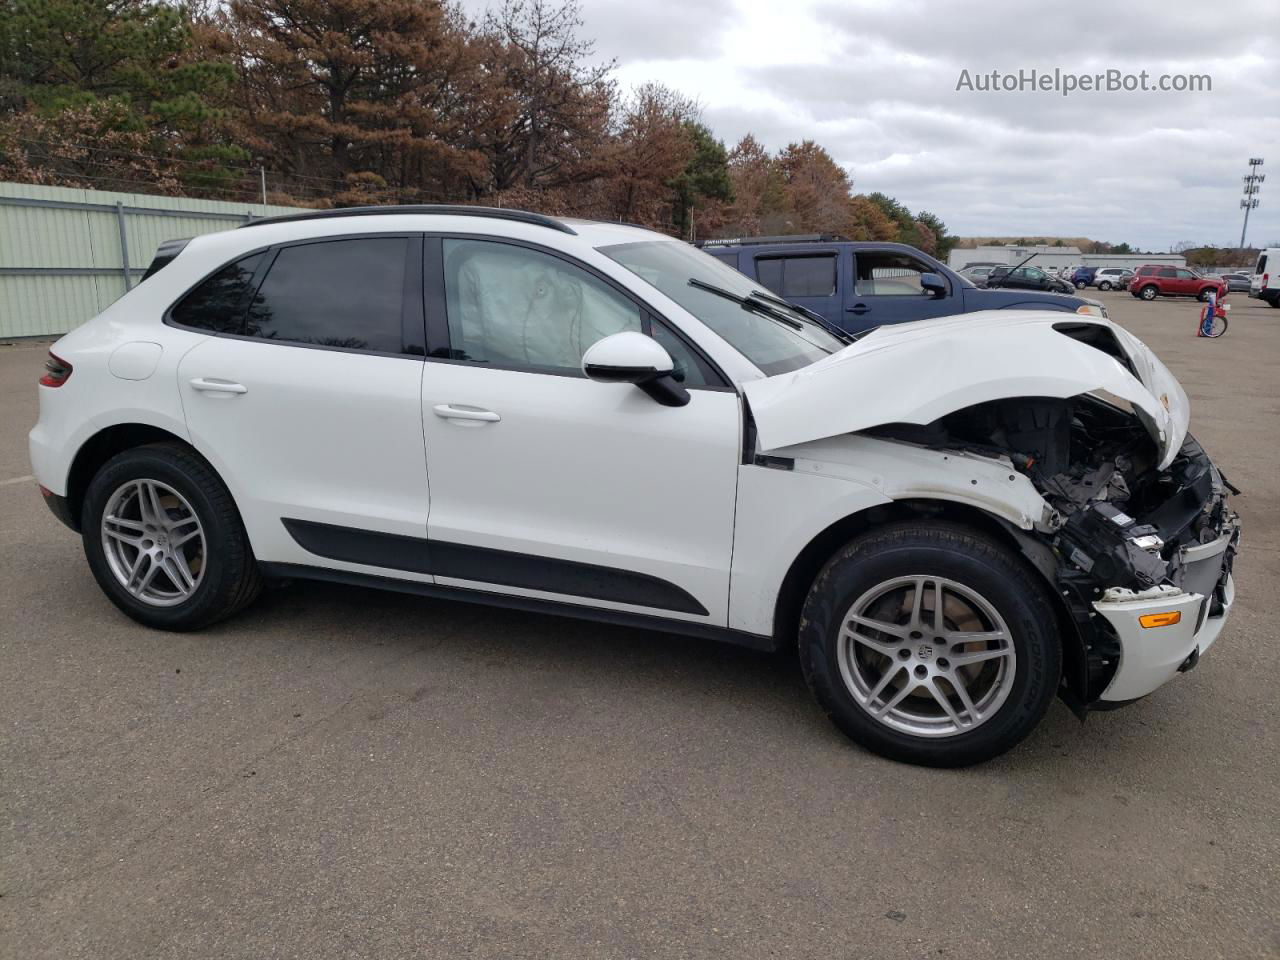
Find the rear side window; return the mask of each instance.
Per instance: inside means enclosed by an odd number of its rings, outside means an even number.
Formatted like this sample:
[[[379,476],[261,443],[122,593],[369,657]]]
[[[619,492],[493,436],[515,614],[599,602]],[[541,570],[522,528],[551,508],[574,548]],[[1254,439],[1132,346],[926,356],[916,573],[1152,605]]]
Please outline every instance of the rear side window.
[[[1157,275],[1162,278],[1174,278],[1178,275],[1176,269],[1172,268],[1161,268]]]
[[[757,258],[757,276],[762,285],[783,297],[820,297],[833,295],[836,288],[836,255],[819,255],[815,256]]]
[[[402,316],[410,241],[402,236],[337,240],[284,247],[279,251],[248,310],[244,332],[248,336],[303,344],[386,353],[402,353]]]
[[[1255,273],[1260,274],[1266,272],[1267,266],[1267,254],[1264,253],[1260,255],[1255,271]]]
[[[217,333],[240,334],[254,275],[266,254],[257,253],[228,265],[204,281],[173,307],[170,315],[172,320],[181,325]]]

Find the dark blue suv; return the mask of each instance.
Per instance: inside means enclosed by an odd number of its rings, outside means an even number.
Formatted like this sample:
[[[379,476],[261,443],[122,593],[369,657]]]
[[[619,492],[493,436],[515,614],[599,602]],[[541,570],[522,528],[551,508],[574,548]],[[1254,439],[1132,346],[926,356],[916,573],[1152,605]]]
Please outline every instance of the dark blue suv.
[[[1069,295],[1024,290],[979,288],[924,252],[902,243],[853,242],[834,237],[813,235],[748,238],[706,241],[702,248],[782,298],[806,308],[851,333],[872,327],[990,309],[1044,309],[1106,316],[1105,308],[1097,301]]]

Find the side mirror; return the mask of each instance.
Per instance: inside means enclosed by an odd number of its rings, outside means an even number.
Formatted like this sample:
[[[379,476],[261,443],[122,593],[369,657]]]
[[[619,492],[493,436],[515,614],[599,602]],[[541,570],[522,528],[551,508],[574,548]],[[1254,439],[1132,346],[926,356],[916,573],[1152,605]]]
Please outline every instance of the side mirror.
[[[582,359],[582,371],[591,380],[607,383],[630,383],[639,387],[660,404],[670,406],[683,406],[691,400],[688,392],[674,378],[674,364],[668,352],[652,338],[633,331],[625,331],[603,338],[588,348]]]
[[[925,272],[920,275],[919,281],[922,289],[934,299],[943,298],[947,293],[947,285],[944,279],[936,273],[930,272]]]

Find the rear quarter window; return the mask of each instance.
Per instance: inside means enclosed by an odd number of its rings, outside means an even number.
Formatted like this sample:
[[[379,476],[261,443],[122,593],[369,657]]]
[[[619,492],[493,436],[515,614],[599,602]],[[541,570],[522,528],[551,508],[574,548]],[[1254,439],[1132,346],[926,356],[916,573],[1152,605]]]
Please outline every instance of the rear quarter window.
[[[170,319],[180,325],[217,333],[237,334],[241,332],[255,274],[266,254],[260,252],[229,264],[210,276],[182,298],[170,311]]]

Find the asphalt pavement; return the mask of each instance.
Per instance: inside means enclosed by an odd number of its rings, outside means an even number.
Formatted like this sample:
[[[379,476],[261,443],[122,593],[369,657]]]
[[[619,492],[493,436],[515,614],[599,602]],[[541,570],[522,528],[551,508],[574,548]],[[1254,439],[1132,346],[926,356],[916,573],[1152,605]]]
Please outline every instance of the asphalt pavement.
[[[811,701],[793,660],[667,635],[331,585],[300,584],[270,592],[241,616],[196,635],[151,632],[120,615],[92,581],[77,538],[52,518],[29,477],[26,447],[45,344],[0,345],[0,958],[563,958],[1277,957],[1280,953],[1280,731],[1276,714],[1280,565],[1280,311],[1233,294],[1230,333],[1216,342],[1193,338],[1198,303],[1139,303],[1124,293],[1098,296],[1179,375],[1194,403],[1192,430],[1244,494],[1234,500],[1245,525],[1236,610],[1222,638],[1195,670],[1130,708],[1079,721],[1059,703],[1025,745],[989,765],[958,771],[923,770],[882,760],[845,741]]]

